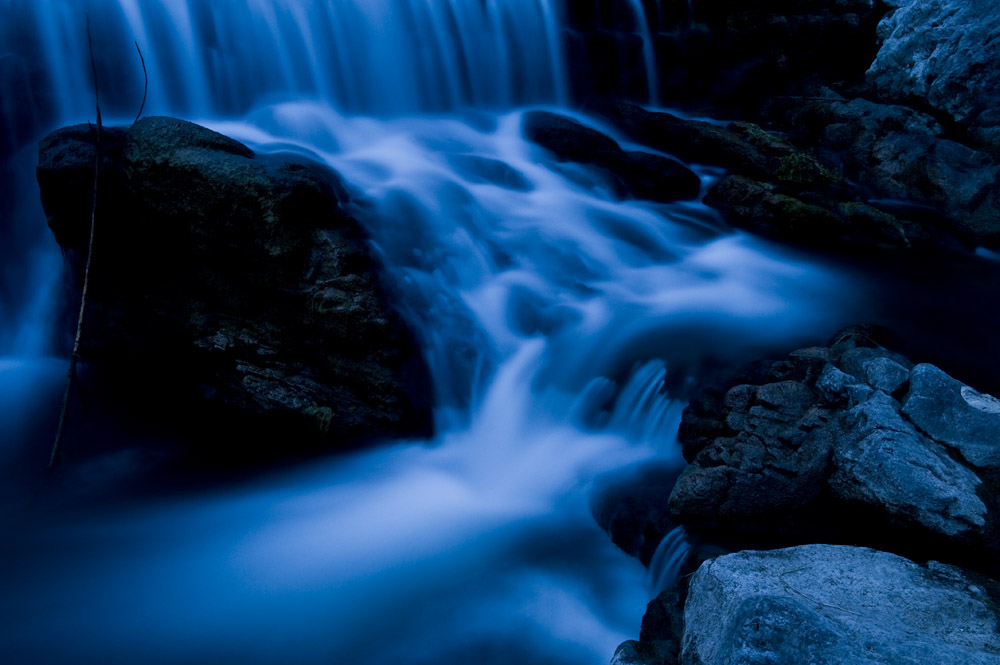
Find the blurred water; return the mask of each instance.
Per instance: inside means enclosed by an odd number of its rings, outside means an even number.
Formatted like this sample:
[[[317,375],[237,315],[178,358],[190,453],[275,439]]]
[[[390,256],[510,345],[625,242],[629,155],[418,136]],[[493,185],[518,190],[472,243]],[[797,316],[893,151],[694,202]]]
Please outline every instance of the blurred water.
[[[583,168],[557,163],[521,138],[519,128],[525,106],[557,108],[565,95],[565,69],[556,47],[558,9],[544,0],[205,2],[23,2],[0,0],[0,8],[22,28],[3,39],[30,42],[52,96],[54,123],[86,120],[92,105],[79,12],[92,10],[108,115],[130,122],[141,80],[130,41],[135,34],[150,66],[150,111],[181,114],[246,142],[260,152],[293,150],[332,165],[356,191],[355,215],[368,227],[426,350],[436,392],[436,440],[399,443],[223,490],[155,499],[127,495],[108,502],[51,500],[55,488],[33,484],[32,462],[47,445],[61,389],[59,362],[43,360],[57,250],[34,233],[24,249],[48,257],[19,272],[26,304],[1,317],[0,405],[6,414],[0,461],[27,493],[14,493],[0,519],[7,535],[0,549],[0,658],[5,662],[606,663],[618,642],[634,637],[651,590],[641,565],[617,551],[588,514],[589,491],[605,475],[645,460],[680,462],[674,435],[685,396],[706,372],[765,351],[821,337],[854,318],[856,289],[838,270],[727,229],[700,203],[661,205],[616,200],[600,177]],[[10,228],[44,224],[36,203],[5,219]],[[119,462],[86,470],[88,488],[121,471]],[[12,169],[30,182],[30,163]],[[19,202],[38,196],[25,185]],[[706,183],[718,174],[699,168]]]

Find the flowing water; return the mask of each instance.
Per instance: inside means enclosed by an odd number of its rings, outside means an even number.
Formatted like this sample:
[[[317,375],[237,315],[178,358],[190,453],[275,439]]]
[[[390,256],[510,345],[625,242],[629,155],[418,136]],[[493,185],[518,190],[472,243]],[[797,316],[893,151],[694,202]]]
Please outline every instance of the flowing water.
[[[681,465],[675,437],[684,398],[707,372],[801,341],[821,338],[858,315],[850,277],[830,266],[729,230],[701,203],[661,205],[615,200],[600,179],[586,169],[554,162],[519,136],[525,108],[565,109],[567,77],[559,46],[560,5],[551,0],[454,0],[40,1],[1,0],[4,70],[35,82],[38,113],[2,100],[4,118],[23,129],[6,162],[15,201],[4,208],[5,255],[20,257],[5,276],[0,326],[0,398],[6,541],[0,550],[0,656],[5,662],[606,663],[619,642],[635,637],[652,588],[640,564],[616,550],[588,513],[591,494],[607,475],[648,462]],[[88,465],[54,501],[40,480],[62,387],[63,361],[52,359],[50,307],[58,292],[59,251],[47,235],[31,177],[33,143],[49,128],[92,118],[84,8],[91,12],[106,121],[131,122],[141,98],[142,74],[131,40],[139,41],[151,78],[146,113],[170,113],[200,122],[267,152],[295,151],[330,164],[355,188],[358,214],[404,297],[407,316],[421,335],[435,384],[437,435],[431,442],[399,442],[212,491],[86,500],[88,490],[128,468],[127,458]],[[662,586],[684,550],[682,534],[673,534],[663,566],[652,584]],[[719,173],[696,166],[706,185]]]

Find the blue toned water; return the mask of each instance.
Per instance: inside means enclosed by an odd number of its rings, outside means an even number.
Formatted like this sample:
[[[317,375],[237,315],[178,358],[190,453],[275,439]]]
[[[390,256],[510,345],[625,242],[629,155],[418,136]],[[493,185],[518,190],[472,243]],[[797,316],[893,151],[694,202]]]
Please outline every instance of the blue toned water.
[[[0,607],[0,656],[5,662],[144,663],[211,662],[274,663],[607,663],[619,642],[634,637],[651,590],[642,566],[616,550],[588,513],[592,488],[614,471],[649,460],[680,462],[674,439],[683,397],[707,369],[828,333],[855,316],[848,278],[834,269],[726,229],[700,204],[657,205],[616,201],[588,171],[553,162],[519,136],[524,108],[564,108],[568,67],[559,50],[560,8],[554,0],[186,1],[1,1],[5,91],[31,80],[36,111],[0,100],[7,127],[21,127],[8,152],[17,203],[5,210],[5,232],[18,243],[19,268],[4,280],[7,308],[0,313],[0,381],[5,489]],[[430,444],[397,443],[218,490],[167,497],[53,503],[41,478],[61,390],[62,362],[47,358],[59,254],[47,234],[31,181],[31,145],[49,128],[93,117],[83,12],[91,11],[106,120],[132,121],[141,97],[142,77],[132,39],[141,46],[151,76],[147,112],[181,115],[232,135],[260,151],[299,151],[332,165],[369,200],[359,211],[407,304],[407,317],[420,329],[436,390],[438,436]],[[128,459],[110,457],[79,472],[74,489],[82,496],[128,469]]]

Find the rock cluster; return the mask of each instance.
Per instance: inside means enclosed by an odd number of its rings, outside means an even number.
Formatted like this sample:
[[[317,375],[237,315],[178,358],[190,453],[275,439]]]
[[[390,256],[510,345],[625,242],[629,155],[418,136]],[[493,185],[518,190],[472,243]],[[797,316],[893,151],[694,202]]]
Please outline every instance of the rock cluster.
[[[94,251],[80,355],[104,386],[137,411],[167,421],[194,423],[196,414],[214,425],[209,432],[185,431],[203,446],[202,455],[230,455],[235,459],[282,457],[309,449],[329,449],[385,437],[427,435],[430,430],[429,377],[415,340],[390,302],[362,228],[347,212],[350,198],[335,172],[299,157],[256,155],[244,145],[202,127],[172,118],[152,117],[127,128],[104,128]],[[79,257],[87,256],[96,138],[93,126],[74,126],[54,132],[41,141],[37,174],[48,222],[60,245]]]
[[[621,88],[584,95],[585,108],[631,140],[686,161],[725,168],[729,172],[703,199],[733,225],[776,240],[828,250],[1000,247],[1000,114],[996,111],[1000,72],[996,66],[1000,8],[986,0],[969,4],[950,0],[873,2],[869,0],[818,0],[804,3],[768,2],[747,7],[730,3],[693,2],[689,9],[662,2],[647,11],[665,97],[671,104],[708,103],[714,115],[751,118],[758,123],[704,123],[644,110],[621,101]],[[567,20],[579,48],[573,62],[616,62],[587,52],[622,51],[623,35],[642,41],[631,3],[606,1],[574,5]],[[642,68],[641,57],[627,69]]]
[[[843,331],[826,346],[806,348],[747,367],[720,388],[707,388],[690,401],[678,435],[689,465],[675,482],[649,483],[614,490],[610,505],[596,504],[595,515],[622,548],[640,555],[651,547],[640,538],[680,523],[696,546],[689,565],[700,568],[649,603],[639,640],[623,643],[612,662],[625,664],[804,663],[1000,663],[1000,656],[1000,402],[928,363],[915,363],[879,344],[871,328]],[[708,76],[681,102],[702,99],[721,115],[749,117],[756,123],[700,123],[619,103],[589,103],[589,109],[629,139],[690,161],[727,169],[702,199],[732,225],[783,242],[851,253],[919,249],[921,256],[1000,245],[1000,117],[997,113],[1000,5],[984,1],[919,0],[734,3],[696,2],[690,23],[676,31],[687,44],[726,45],[697,68],[681,61],[674,66]],[[710,557],[706,543],[737,552]],[[665,69],[665,86],[679,80]],[[852,35],[836,46],[827,38]]]
[[[658,505],[653,487],[645,486],[634,496],[619,488],[618,512],[633,507],[656,521],[681,524],[696,541],[718,543],[741,552],[709,559],[692,576],[650,602],[639,641],[622,644],[616,656],[617,664],[758,662],[767,653],[771,663],[994,662],[1000,654],[1000,584],[992,580],[1000,570],[1000,401],[952,378],[934,365],[916,363],[877,344],[871,328],[859,327],[840,332],[828,346],[804,348],[772,362],[758,363],[738,373],[724,388],[705,388],[685,410],[679,436],[688,465],[672,487],[663,481]],[[615,515],[621,533],[642,517]],[[943,560],[964,568],[933,562],[921,566],[911,561]],[[655,517],[667,505],[670,517]]]
[[[685,414],[679,435],[686,457],[692,462],[674,485],[669,504],[674,517],[692,529],[770,538],[866,540],[905,548],[907,542],[927,553],[935,544],[954,553],[964,546],[990,560],[1000,557],[1000,516],[996,481],[1000,476],[1000,400],[977,392],[929,364],[914,365],[905,358],[872,343],[862,334],[846,334],[830,347],[804,348],[773,364],[759,383],[740,383],[723,392],[709,391],[694,399]]]

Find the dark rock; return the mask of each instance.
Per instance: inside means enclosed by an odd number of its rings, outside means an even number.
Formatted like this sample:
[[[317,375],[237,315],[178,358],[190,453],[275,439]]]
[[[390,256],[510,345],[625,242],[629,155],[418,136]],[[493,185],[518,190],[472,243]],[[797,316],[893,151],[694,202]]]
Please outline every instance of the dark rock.
[[[605,163],[616,158],[623,152],[618,143],[606,135],[567,117],[545,111],[530,111],[522,117],[522,131],[526,139],[543,147],[551,152],[561,161],[571,161],[590,164],[598,164]]]
[[[680,471],[674,467],[651,466],[640,470],[634,475],[616,479],[611,485],[594,494],[591,503],[591,511],[596,521],[608,534],[616,545],[626,553],[639,559],[644,565],[649,566],[658,545],[665,535],[676,526],[676,522],[672,519],[667,499]]]
[[[573,63],[570,88],[573,98],[584,103],[598,96],[649,102],[643,57],[644,37],[636,17],[641,6],[651,37],[660,99],[697,108],[709,104],[725,117],[749,117],[776,95],[800,94],[818,84],[857,85],[876,55],[876,24],[885,12],[884,4],[870,0],[812,0],[804,2],[731,3],[706,0],[629,3],[618,0],[577,0],[565,3],[567,27],[563,40],[567,60]]]
[[[865,664],[900,663],[935,665],[943,663],[993,664],[1000,654],[997,601],[999,589],[997,583],[955,567],[932,562],[922,566],[895,555],[864,548],[826,545],[810,545],[768,552],[746,551],[706,561],[692,577],[684,611],[683,645],[680,662],[686,665],[722,665],[728,663],[767,663],[773,665],[796,665],[807,663]]]
[[[700,121],[686,120],[665,112],[652,112],[624,102],[593,104],[590,109],[622,131],[630,139],[690,162],[721,166],[745,175],[763,177],[777,170],[779,162],[776,155],[769,155],[735,132],[711,123]]]
[[[629,193],[636,198],[658,202],[667,202],[696,198],[700,192],[701,182],[697,175],[678,161],[655,154],[637,151],[629,151],[606,166],[620,177]]]
[[[662,592],[649,602],[643,618],[639,640],[625,641],[617,649],[611,664],[626,665],[673,665],[679,661],[684,624],[684,603],[688,592],[686,579],[681,579],[678,584]]]
[[[1000,549],[1000,510],[994,493],[1000,456],[1000,401],[974,391],[930,365],[913,365],[906,358],[877,346],[860,330],[837,338],[829,349],[803,349],[774,365],[766,383],[732,385],[720,403],[713,389],[707,399],[695,397],[683,418],[699,427],[682,427],[679,436],[686,452],[698,454],[676,482],[669,504],[676,519],[693,531],[718,535],[742,533],[758,542],[801,542],[816,538],[844,539],[936,551],[951,549],[988,568]]]
[[[184,432],[198,440],[204,456],[233,454],[236,459],[278,457],[310,450],[331,449],[387,437],[427,435],[430,430],[429,375],[413,338],[390,303],[360,225],[343,210],[349,198],[337,175],[324,166],[298,157],[256,156],[244,145],[197,125],[168,118],[146,118],[128,129],[105,129],[93,262],[81,350],[82,361],[100,369],[110,390],[133,409],[170,424],[179,409],[208,418],[209,432]],[[49,225],[65,248],[85,257],[93,182],[94,132],[80,125],[55,132],[40,144],[38,178]]]
[[[862,99],[855,99],[848,102],[806,102],[789,113],[786,122],[798,129],[801,139],[816,146],[823,161],[839,168],[845,176],[861,183],[871,192],[871,196],[909,201],[935,209],[953,233],[973,243],[995,244],[1000,236],[1000,163],[990,154],[975,150],[945,137],[943,127],[931,117],[903,106],[878,104]]]
[[[813,204],[783,191],[779,186],[736,175],[724,177],[707,192],[703,202],[719,211],[723,218],[734,226],[771,239],[810,247],[899,249],[927,245],[923,232],[912,224],[860,202],[841,202],[822,198]]]
[[[525,114],[522,123],[522,130],[526,138],[548,150],[560,161],[567,161],[596,166],[605,173],[619,194],[652,201],[665,202],[696,198],[700,190],[700,179],[688,168],[675,160],[649,153],[623,150],[615,140],[572,119],[545,111],[533,111]]]

